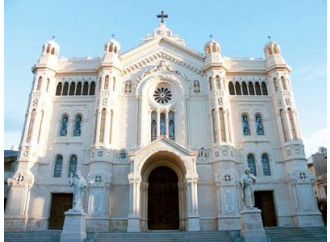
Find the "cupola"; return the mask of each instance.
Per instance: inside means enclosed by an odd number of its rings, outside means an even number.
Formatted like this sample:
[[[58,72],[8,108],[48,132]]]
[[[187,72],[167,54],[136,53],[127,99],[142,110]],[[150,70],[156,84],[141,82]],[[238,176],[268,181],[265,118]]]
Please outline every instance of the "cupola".
[[[282,56],[280,47],[277,43],[273,41],[269,41],[264,47],[264,52],[266,59],[266,64],[268,67],[277,64],[286,64],[286,63]]]
[[[119,59],[120,43],[113,39],[110,39],[109,41],[105,43],[104,48],[104,53],[103,62],[106,63],[119,63]]]
[[[42,50],[41,56],[38,62],[38,64],[43,64],[56,65],[60,48],[58,44],[53,40],[49,40],[43,45]]]
[[[222,56],[221,55],[221,51],[220,44],[214,40],[212,38],[210,41],[205,44],[204,49],[206,58],[205,61],[205,66],[207,66],[215,64],[219,64],[223,62]]]

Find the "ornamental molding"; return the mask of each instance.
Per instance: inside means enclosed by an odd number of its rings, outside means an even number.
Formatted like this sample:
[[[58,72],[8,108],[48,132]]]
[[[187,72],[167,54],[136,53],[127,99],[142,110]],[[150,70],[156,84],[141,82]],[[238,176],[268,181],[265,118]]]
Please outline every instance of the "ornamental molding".
[[[193,65],[194,64],[189,64],[175,57],[173,54],[167,53],[163,51],[160,51],[152,55],[147,56],[147,57],[136,62],[131,64],[125,68],[124,68],[122,73],[125,75],[137,70],[141,69],[145,67],[151,63],[158,60],[158,59],[162,59],[162,62],[166,60],[174,63],[186,69],[199,75],[203,75],[202,69]],[[147,75],[156,71],[166,71],[178,74],[182,76],[184,75],[182,74],[176,70],[170,67],[170,65],[165,62],[167,64],[165,65],[160,64],[158,65],[150,68],[139,77],[137,79],[138,82],[142,79]]]
[[[13,177],[7,179],[7,183],[13,187],[32,187],[34,183],[34,177],[30,172],[26,171],[17,171]]]

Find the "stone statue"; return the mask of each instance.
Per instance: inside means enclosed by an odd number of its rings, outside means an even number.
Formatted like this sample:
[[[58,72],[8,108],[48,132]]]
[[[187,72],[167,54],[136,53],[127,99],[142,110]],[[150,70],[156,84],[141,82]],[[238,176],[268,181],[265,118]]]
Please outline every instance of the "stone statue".
[[[82,198],[83,194],[86,189],[87,184],[85,178],[81,176],[81,172],[79,171],[78,170],[76,174],[73,178],[72,173],[70,175],[69,184],[70,186],[74,186],[74,190],[73,195],[74,193],[73,202],[73,211],[78,211],[83,212],[82,203]]]
[[[245,207],[248,208],[253,208],[254,206],[254,196],[253,185],[254,185],[256,181],[256,177],[254,175],[250,174],[250,170],[249,168],[245,168],[245,174],[243,174],[240,180],[240,184],[242,188],[243,192],[243,202]]]

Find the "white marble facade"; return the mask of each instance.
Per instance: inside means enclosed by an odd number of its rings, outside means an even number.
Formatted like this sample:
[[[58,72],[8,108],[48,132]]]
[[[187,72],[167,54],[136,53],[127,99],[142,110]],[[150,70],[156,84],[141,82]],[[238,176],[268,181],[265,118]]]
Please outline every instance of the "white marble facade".
[[[264,48],[265,58],[231,58],[222,56],[219,43],[212,39],[204,47],[205,53],[199,53],[185,46],[184,42],[163,23],[142,41],[140,46],[120,54],[120,44],[112,38],[105,44],[103,58],[58,58],[59,45],[51,39],[44,45],[40,59],[33,67],[34,77],[18,159],[18,168],[14,176],[7,181],[11,188],[7,203],[4,226],[6,230],[48,230],[52,193],[73,193],[68,181],[69,171],[80,170],[88,183],[84,201],[87,231],[148,231],[148,176],[156,167],[165,166],[176,172],[178,178],[179,208],[179,229],[188,231],[241,229],[240,212],[242,208],[242,195],[238,180],[248,165],[257,178],[256,191],[272,191],[273,195],[277,226],[322,226],[322,220],[316,204],[313,188],[314,178],[307,168],[295,102],[290,82],[290,68],[283,58],[279,45],[274,42],[267,43]]]

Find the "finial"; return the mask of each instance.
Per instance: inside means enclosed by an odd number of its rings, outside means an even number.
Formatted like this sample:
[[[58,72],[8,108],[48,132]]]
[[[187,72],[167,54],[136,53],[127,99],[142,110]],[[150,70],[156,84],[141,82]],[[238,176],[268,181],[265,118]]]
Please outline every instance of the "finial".
[[[213,35],[211,34],[209,36],[211,41],[212,39],[213,41]]]
[[[268,41],[271,42],[271,36],[266,37],[270,40]]]
[[[162,10],[160,15],[157,15],[157,18],[161,18],[161,23],[164,23],[164,18],[168,18],[168,16],[169,15],[165,14],[164,13]]]
[[[112,34],[112,38],[114,39],[115,38],[115,34]]]
[[[54,40],[55,38],[54,34],[51,38]]]

